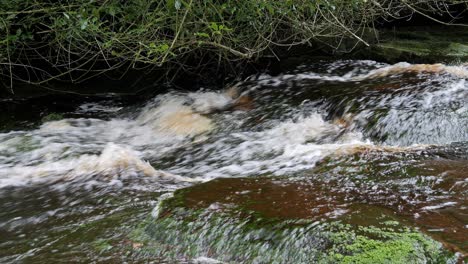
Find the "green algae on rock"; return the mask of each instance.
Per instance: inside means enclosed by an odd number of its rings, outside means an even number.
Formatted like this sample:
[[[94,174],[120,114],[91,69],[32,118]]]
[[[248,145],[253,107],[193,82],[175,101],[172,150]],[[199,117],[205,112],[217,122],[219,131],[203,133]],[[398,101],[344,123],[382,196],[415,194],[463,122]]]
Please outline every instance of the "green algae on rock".
[[[166,199],[161,203],[156,218],[150,218],[141,226],[136,239],[145,245],[134,253],[141,258],[165,257],[165,261],[185,260],[207,257],[231,263],[338,263],[443,263],[455,261],[454,256],[444,249],[441,244],[412,228],[406,226],[385,210],[377,210],[373,207],[363,206],[345,216],[330,217],[325,221],[309,218],[304,215],[295,215],[290,219],[274,211],[252,205],[247,198],[230,199],[225,190],[204,189],[214,195],[200,195],[204,184],[176,191],[173,197]],[[361,214],[366,215],[370,209],[374,221],[360,221]],[[267,191],[265,207],[271,206],[274,202],[268,202],[268,194],[275,193]],[[233,191],[247,187],[241,182],[242,188],[234,186]],[[249,195],[249,190],[244,193],[236,193],[241,196]],[[287,204],[278,205],[286,210]],[[236,184],[232,178],[230,184]],[[253,184],[253,189],[260,186]]]
[[[51,113],[47,115],[42,118],[41,120],[43,123],[53,121],[57,121],[63,119],[64,119],[64,118],[63,114],[57,113]]]
[[[395,31],[381,31],[381,40],[377,43],[366,49],[365,53],[369,56],[375,59],[381,59],[389,62],[410,61],[408,62],[429,63],[444,62],[448,63],[459,62],[463,62],[468,60],[468,35],[464,28],[457,28],[453,27],[449,28],[445,27],[432,26],[430,29],[423,27],[415,27],[401,28]]]
[[[330,158],[317,166],[309,176],[313,175],[315,179],[320,178],[329,185],[333,185],[330,191],[335,193],[340,191],[349,193],[348,201],[372,204],[391,209],[398,218],[407,220],[429,234],[435,239],[443,242],[445,246],[459,252],[467,252],[468,248],[466,241],[468,234],[466,227],[467,215],[467,187],[466,179],[467,159],[464,148],[459,147],[458,151],[444,152],[447,147],[437,147],[433,146],[420,151],[408,149],[404,152],[391,154],[387,153],[380,157],[374,151],[337,159]],[[304,182],[307,175],[298,179]],[[453,144],[454,149],[457,149],[458,144]],[[335,184],[339,179],[340,185]]]

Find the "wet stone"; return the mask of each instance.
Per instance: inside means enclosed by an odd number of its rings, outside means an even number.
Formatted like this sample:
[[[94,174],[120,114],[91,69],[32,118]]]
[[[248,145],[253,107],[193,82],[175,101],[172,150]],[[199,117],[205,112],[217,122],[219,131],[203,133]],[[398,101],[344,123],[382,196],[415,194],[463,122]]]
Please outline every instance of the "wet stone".
[[[468,247],[466,240],[468,233],[466,226],[468,222],[467,178],[468,174],[466,172],[468,161],[455,153],[450,154],[451,159],[437,157],[440,149],[433,148],[425,151],[387,154],[376,152],[370,152],[339,159],[325,161],[314,169],[312,174],[306,174],[296,180],[301,182],[322,179],[322,182],[328,185],[331,193],[342,192],[346,193],[348,201],[355,203],[370,204],[389,209],[401,220],[405,220],[443,243],[449,248],[458,252],[468,252]]]
[[[382,263],[390,261],[394,263],[438,263],[456,259],[437,242],[413,228],[397,217],[391,210],[376,206],[357,203],[352,204],[347,201],[346,194],[333,192],[325,185],[300,183],[268,178],[240,178],[236,179],[220,179],[176,191],[174,197],[161,201],[158,217],[148,219],[142,228],[142,234],[135,240],[145,245],[134,253],[140,258],[151,256],[164,256],[170,260],[192,259],[202,256],[229,262],[268,263],[309,263],[313,261],[320,263]]]
[[[256,178],[226,178],[222,179],[217,179],[204,184],[197,185],[185,190],[182,199],[185,206],[194,209],[210,208],[213,209],[221,209],[233,207],[256,212],[266,217],[289,219],[319,219],[323,217],[332,216],[346,209],[345,195],[333,192],[326,186],[319,184],[302,184],[297,182],[289,183],[278,180],[265,178],[256,179]]]
[[[243,233],[242,228],[254,223],[254,230],[274,236],[277,226],[301,226],[301,236],[320,237],[321,241],[328,241],[328,235],[343,232],[351,236],[370,228],[378,233],[387,230],[387,224],[392,223],[410,233],[410,237],[424,244],[434,243],[453,252],[459,252],[458,258],[467,252],[466,237],[467,237],[466,164],[462,150],[451,153],[445,152],[445,158],[440,157],[443,147],[434,147],[425,149],[369,148],[357,148],[353,154],[327,159],[318,164],[316,168],[286,177],[224,178],[214,180],[176,191],[174,197],[162,202],[157,219],[150,219],[145,229],[147,250],[155,250],[154,242],[177,246],[179,241],[170,240],[174,236],[183,236],[186,231],[196,237],[193,243],[202,243],[202,247],[195,250],[196,254],[212,252],[211,245],[221,238],[203,237],[206,232],[213,234],[217,228],[213,226],[211,231],[204,230],[209,224],[207,219],[215,218],[217,227],[233,225],[240,234],[235,238],[243,241],[250,231]],[[353,258],[358,252],[336,252],[314,244],[302,254],[318,261],[336,254]],[[273,238],[285,247],[296,242],[290,240],[296,236],[288,232],[297,232],[288,229],[287,236]],[[399,242],[391,242],[393,246],[400,243],[399,239],[407,240],[394,230],[384,236],[397,237]],[[191,258],[191,255],[184,255],[187,249],[182,246],[172,256]],[[199,221],[203,226],[199,229],[187,231],[178,225],[197,226]],[[341,241],[330,248],[355,248]],[[338,224],[347,226],[342,230],[330,232],[329,227]],[[373,242],[365,241],[373,245],[380,243],[374,234],[368,234]],[[384,245],[385,257],[393,257],[394,252],[386,251],[389,244]],[[167,221],[176,232],[167,231]],[[382,263],[371,255],[372,263]],[[223,260],[231,260],[229,256],[222,253]],[[421,259],[427,257],[426,253],[419,252]],[[269,243],[258,247],[275,247]],[[409,246],[420,247],[412,241]],[[406,262],[413,257],[408,256],[403,258]],[[315,226],[320,226],[321,231],[317,233]],[[440,263],[438,261],[426,260],[430,263]],[[260,253],[259,258],[264,260],[264,255]],[[264,225],[274,229],[265,230]],[[238,250],[236,245],[231,250]],[[323,237],[322,231],[328,234]],[[374,251],[366,248],[366,252]],[[410,252],[416,252],[413,248]]]
[[[396,31],[392,30],[382,31],[380,42],[372,45],[365,52],[367,53],[366,57],[376,58],[391,62],[403,61],[418,62],[427,62],[431,63],[445,61],[443,62],[464,61],[468,58],[468,47],[466,44],[468,40],[466,33],[463,28],[456,28],[452,27],[448,29],[444,27],[431,26],[430,29],[426,27],[410,27]]]

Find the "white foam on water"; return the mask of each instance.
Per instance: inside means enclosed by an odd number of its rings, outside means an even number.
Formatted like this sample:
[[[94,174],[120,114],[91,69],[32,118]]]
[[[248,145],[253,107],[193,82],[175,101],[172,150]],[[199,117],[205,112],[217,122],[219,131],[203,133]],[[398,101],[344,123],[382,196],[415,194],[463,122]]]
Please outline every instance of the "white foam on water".
[[[430,144],[447,144],[453,142],[468,140],[468,119],[464,118],[467,114],[468,100],[468,85],[465,79],[460,79],[456,80],[444,80],[442,89],[435,89],[431,86],[423,91],[414,91],[410,90],[394,94],[386,94],[380,95],[372,100],[361,104],[362,109],[355,117],[356,120],[372,120],[374,115],[376,114],[375,109],[385,110],[386,111],[378,120],[378,124],[372,128],[373,132],[383,135],[387,135],[386,144],[393,145]]]
[[[119,111],[123,109],[123,107],[115,106],[110,106],[105,104],[99,103],[86,103],[79,106],[76,111],[78,113],[114,113]],[[110,105],[113,102],[109,102]]]
[[[98,176],[100,180],[104,180],[111,184],[121,184],[121,180],[125,178],[141,176],[148,177],[155,177],[162,180],[176,182],[188,181],[192,182],[194,180],[154,169],[149,163],[141,159],[138,152],[117,145],[112,143],[108,143],[100,155],[83,155],[77,158],[67,159],[55,162],[45,163],[35,166],[18,166],[0,169],[0,187],[28,185],[34,183],[41,183],[49,181],[80,181],[90,176]]]
[[[135,117],[106,120],[88,118],[66,119],[44,123],[38,129],[30,131],[15,131],[7,133],[0,133],[0,187],[33,184],[31,183],[58,180],[70,181],[89,175],[99,174],[105,177],[115,175],[142,175],[167,179],[186,181],[190,180],[156,170],[143,159],[157,159],[164,156],[180,147],[190,143],[193,137],[210,132],[215,126],[212,120],[208,117],[196,112],[221,107],[229,102],[223,93],[206,93],[176,94],[161,95],[151,102]]]
[[[249,176],[267,173],[277,175],[282,175],[296,171],[313,168],[316,162],[331,154],[339,152],[343,154],[357,147],[373,145],[369,142],[364,141],[359,133],[343,132],[341,127],[325,121],[320,114],[316,113],[306,117],[280,122],[265,130],[256,132],[235,132],[211,143],[207,143],[203,149],[206,155],[195,161],[186,159],[181,166],[175,165],[170,171],[177,174],[185,175],[190,174],[207,178]],[[331,143],[322,143],[331,140]],[[191,167],[184,165],[190,163]],[[193,155],[187,155],[191,159]]]
[[[466,114],[467,104],[457,104],[466,98],[467,92],[466,80],[450,78],[441,89],[421,89],[398,94],[380,93],[375,99],[368,96],[355,100],[373,100],[369,108],[340,118],[347,120],[328,120],[329,114],[314,104],[294,104],[274,97],[262,98],[267,105],[260,106],[249,113],[223,112],[233,101],[233,96],[217,92],[172,93],[158,96],[135,114],[118,107],[114,109],[97,105],[85,105],[76,112],[89,113],[105,112],[121,115],[108,120],[85,118],[67,119],[45,123],[35,130],[0,133],[0,188],[46,184],[54,191],[67,190],[60,195],[65,212],[40,208],[48,211],[20,219],[13,219],[0,225],[15,230],[17,226],[42,223],[60,214],[71,219],[70,225],[79,224],[80,213],[89,214],[89,206],[96,210],[88,221],[98,221],[113,214],[103,213],[100,206],[107,202],[101,191],[107,195],[109,189],[100,187],[110,186],[114,195],[121,196],[119,191],[131,189],[130,201],[141,190],[153,192],[172,191],[195,182],[206,181],[218,177],[274,176],[286,176],[314,168],[318,162],[327,157],[337,157],[370,151],[399,152],[425,150],[425,145],[399,146],[404,140],[400,138],[384,146],[376,144],[366,138],[353,124],[376,109],[390,108],[389,113],[378,121],[379,127],[395,136],[408,131],[419,136],[415,137],[408,136],[407,142],[414,144],[421,138],[421,131],[430,134],[425,141],[433,143],[444,136],[444,143],[460,137],[452,136],[461,131],[452,128],[466,129],[467,125],[458,116]],[[366,78],[377,78],[401,73],[405,70],[416,72],[410,64],[384,65],[373,62],[358,62],[356,68],[344,74],[335,74],[337,70],[349,66],[346,62],[331,65],[325,73],[296,73],[273,77],[264,75],[259,78],[258,83],[270,86],[278,86],[291,80],[356,81]],[[400,194],[418,193],[425,193],[438,200],[427,186],[436,181],[432,178],[407,179],[386,179],[381,184],[372,172],[354,177],[355,181],[346,173],[337,172],[334,177],[341,182],[335,187],[341,192],[360,193],[393,199],[391,195],[397,196],[392,187],[397,186]],[[441,200],[424,201],[422,211],[438,210],[451,206],[460,206],[458,202],[448,202],[444,196]],[[81,195],[67,200],[67,193],[75,193],[77,186],[100,200],[100,205],[89,205],[81,200]],[[444,115],[433,107],[450,105],[456,116],[443,122]],[[162,201],[174,194],[170,192],[160,196],[151,214],[154,218],[159,216]],[[202,255],[190,261],[198,263],[222,263],[217,260]],[[411,114],[413,111],[427,111],[439,115],[439,120]],[[347,213],[346,209],[338,208],[327,215],[332,218],[341,216]],[[446,126],[447,134],[438,134],[430,128],[436,126]],[[34,248],[22,256],[33,254],[37,251],[49,249],[49,243],[42,248]],[[403,194],[399,199],[414,203],[419,200]],[[396,170],[405,168],[397,163],[382,161]],[[455,72],[454,76],[462,76],[456,68],[445,68],[446,73]],[[211,204],[209,210],[220,210],[219,204]],[[366,177],[370,186],[357,184]],[[403,107],[412,107],[410,112],[400,112]],[[362,156],[361,162],[365,163],[371,161]],[[64,224],[60,222],[55,228],[62,229]],[[249,90],[262,89],[258,84]],[[257,98],[251,98],[257,102],[263,102]],[[327,184],[329,179],[325,179],[322,183]],[[306,179],[302,177],[296,178],[301,181]],[[117,207],[114,212],[124,209]],[[369,68],[361,69],[362,64]],[[309,173],[307,177],[315,177]]]
[[[287,74],[282,74],[278,76],[271,76],[267,74],[263,74],[257,77],[256,80],[259,85],[266,85],[274,87],[284,84],[290,81],[313,80],[337,82],[357,82],[367,80],[400,75],[407,73],[420,74],[422,73],[440,75],[447,74],[453,77],[464,79],[468,78],[468,66],[466,65],[423,64],[411,64],[406,62],[402,62],[391,65],[369,61],[360,61],[355,66],[355,68],[341,75],[337,75],[335,72],[338,68],[343,66],[344,62],[338,61],[328,66],[328,69],[326,73],[309,72],[303,72]],[[367,70],[363,70],[363,66],[367,66]],[[368,69],[368,67],[373,67],[374,69]]]
[[[448,207],[454,206],[458,203],[456,202],[448,202],[444,203],[432,206],[426,206],[421,208],[421,210],[426,211],[436,210]]]
[[[160,196],[157,202],[157,204],[153,209],[151,213],[151,216],[155,219],[157,219],[158,218],[161,211],[162,207],[164,201],[173,197],[174,197],[174,193],[173,192],[169,192]]]
[[[227,262],[225,262],[219,261],[219,260],[207,257],[201,256],[203,257],[198,257],[190,261],[196,264],[222,264]]]
[[[420,75],[420,79],[411,82],[404,78],[397,84],[394,79],[387,88],[384,83],[389,81],[383,79],[383,83],[377,83],[376,90],[372,90],[372,85],[366,84],[371,89],[368,93],[361,92],[353,98],[344,98],[346,111],[350,110],[355,122],[353,128],[358,130],[365,129],[365,136],[376,136],[384,145],[405,146],[416,144],[447,144],[453,142],[468,140],[468,118],[466,120],[468,103],[468,85],[466,81],[468,77],[468,65],[420,64],[411,64],[404,62],[391,65],[377,64],[367,61],[357,63],[354,68],[344,73],[337,71],[345,66],[353,67],[353,63],[339,61],[328,65],[327,71],[311,72],[298,72],[277,76],[262,75],[257,79],[258,86],[275,87],[281,85],[290,86],[292,81],[300,83],[305,80],[316,80],[324,82],[352,82],[356,85],[364,80],[373,80],[380,82],[379,78],[400,76],[406,73]],[[379,91],[379,84],[385,91]],[[305,88],[311,88],[306,83]]]
[[[188,93],[188,97],[194,101],[191,106],[196,112],[201,113],[208,113],[216,109],[222,109],[233,102],[233,98],[227,93],[205,92],[199,92]]]
[[[446,73],[454,76],[460,78],[468,78],[468,68],[464,65],[453,65],[455,66],[440,64],[411,64],[404,62],[399,63],[370,71],[368,74],[361,76],[356,77],[357,80],[362,79],[387,77],[389,76],[406,73],[421,73],[442,74]]]
[[[313,168],[317,162],[330,155],[346,155],[367,148],[379,149],[353,126],[343,126],[324,119],[325,114],[306,112],[299,106],[282,107],[291,108],[277,113],[291,117],[285,121],[282,116],[264,117],[260,115],[258,121],[261,125],[251,128],[243,127],[245,116],[227,112],[212,114],[216,110],[223,110],[235,101],[229,93],[200,91],[189,93],[170,93],[158,96],[137,113],[106,120],[87,118],[67,119],[45,123],[39,129],[28,131],[16,131],[0,134],[0,186],[27,184],[48,178],[69,180],[78,178],[82,175],[142,175],[162,177],[162,173],[144,161],[149,160],[156,163],[165,158],[174,160],[173,164],[165,164],[164,169],[176,175],[206,180],[218,177],[233,177],[266,174],[281,175]],[[397,138],[387,148],[401,145],[438,143],[428,134],[426,140],[419,140],[424,131],[442,139],[441,142],[464,138],[466,132],[462,124],[456,126],[439,123],[447,127],[447,131],[437,134],[428,128],[434,127],[434,119],[420,120],[422,116],[402,113],[399,109],[409,107],[430,112],[434,106],[450,104],[454,101],[462,101],[467,95],[468,88],[464,79],[450,80],[446,89],[423,90],[415,93],[383,94],[376,98],[371,98],[373,105],[353,115],[351,123],[367,118],[374,108],[389,108],[388,113],[379,120],[379,129],[392,135],[406,135],[405,139]],[[257,83],[279,83],[293,79],[298,80],[310,78],[347,81],[391,74],[405,70],[414,71],[422,67],[405,63],[386,65],[368,61],[357,62],[355,68],[343,75],[333,74],[336,70],[346,66],[345,62],[330,65],[326,73],[296,73],[275,77],[263,75],[258,78]],[[437,66],[428,69],[441,69],[447,72],[462,72],[463,66]],[[453,113],[466,109],[466,105],[460,105]],[[82,108],[100,110],[98,106],[88,106]],[[126,111],[116,108],[111,111]],[[277,103],[272,98],[271,105]],[[457,118],[446,120],[451,122]]]

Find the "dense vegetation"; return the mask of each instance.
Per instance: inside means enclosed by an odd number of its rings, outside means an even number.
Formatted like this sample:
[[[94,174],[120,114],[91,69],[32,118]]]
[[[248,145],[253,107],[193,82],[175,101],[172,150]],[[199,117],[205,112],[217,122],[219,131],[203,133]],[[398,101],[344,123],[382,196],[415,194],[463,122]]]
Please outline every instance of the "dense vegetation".
[[[282,51],[297,45],[326,46],[337,49],[344,40],[367,45],[365,34],[369,34],[377,23],[405,18],[409,19],[415,14],[428,17],[433,20],[443,20],[449,23],[457,23],[457,17],[468,5],[468,0],[421,0],[417,1],[397,0],[295,0],[274,1],[256,0],[83,0],[53,1],[49,0],[0,0],[0,72],[3,85],[11,88],[17,80],[39,84],[53,80],[82,81],[104,73],[118,72],[121,77],[129,68],[145,69],[164,68],[168,76],[176,76],[178,72],[203,69],[207,65],[227,65],[236,67],[237,62],[252,61],[266,54],[276,56]]]

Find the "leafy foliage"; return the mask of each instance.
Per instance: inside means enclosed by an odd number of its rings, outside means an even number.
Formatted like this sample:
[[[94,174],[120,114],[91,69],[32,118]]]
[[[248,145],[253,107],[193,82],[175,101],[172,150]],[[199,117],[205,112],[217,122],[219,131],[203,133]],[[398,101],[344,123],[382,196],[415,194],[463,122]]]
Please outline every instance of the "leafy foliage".
[[[16,80],[39,84],[54,80],[82,81],[119,68],[124,72],[129,68],[151,68],[159,66],[185,71],[190,70],[189,66],[201,68],[201,63],[220,62],[234,63],[238,60],[253,60],[266,54],[274,54],[278,47],[289,48],[296,45],[314,45],[319,42],[337,49],[345,38],[360,43],[365,43],[362,34],[378,19],[407,18],[417,12],[429,15],[450,14],[450,7],[455,4],[468,4],[466,0],[439,1],[435,0],[418,1],[364,0],[293,0],[277,1],[255,0],[134,0],[130,1],[114,0],[74,0],[62,1],[43,0],[0,0],[0,73],[12,84]],[[200,65],[192,65],[187,61],[199,61]]]

